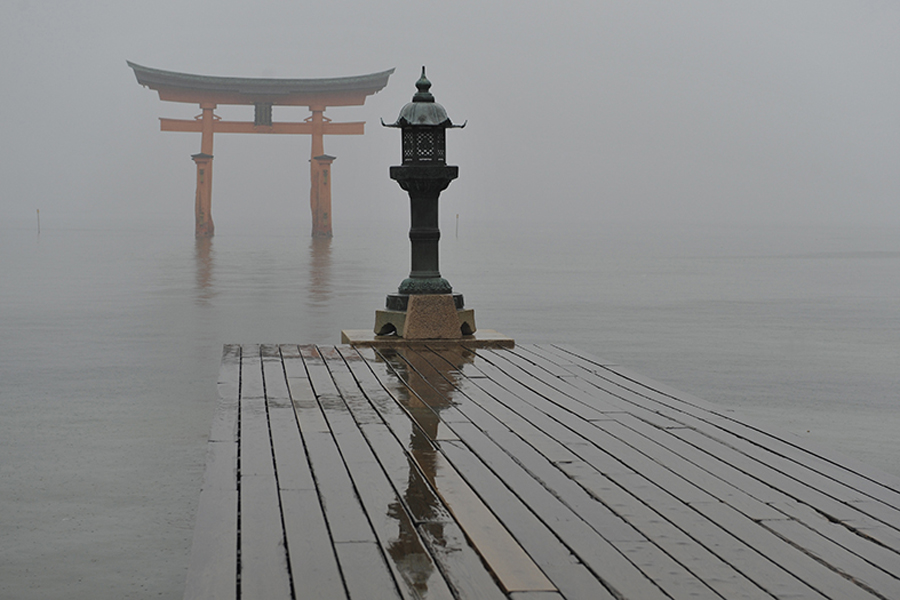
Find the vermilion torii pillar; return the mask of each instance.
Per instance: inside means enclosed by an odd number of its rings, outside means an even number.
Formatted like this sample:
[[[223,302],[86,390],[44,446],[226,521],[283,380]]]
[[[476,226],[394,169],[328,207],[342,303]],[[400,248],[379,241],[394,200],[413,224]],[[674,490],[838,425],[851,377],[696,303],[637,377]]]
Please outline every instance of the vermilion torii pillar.
[[[195,199],[195,232],[198,237],[211,237],[214,231],[211,209],[213,150],[213,133],[228,133],[306,134],[312,137],[310,165],[310,199],[313,237],[331,237],[331,164],[335,157],[324,154],[324,135],[363,135],[365,122],[335,123],[323,115],[328,106],[364,105],[366,97],[384,89],[394,69],[367,75],[339,78],[317,79],[280,79],[217,77],[187,74],[143,67],[129,61],[139,84],[157,91],[161,100],[199,104],[202,113],[191,120],[160,118],[161,131],[201,132],[201,152],[192,156],[197,168],[197,183]],[[312,114],[302,122],[272,123],[272,109],[274,105],[307,106]],[[220,105],[252,105],[256,108],[254,121],[224,121],[213,112]]]
[[[331,237],[331,196],[330,177],[331,165],[335,157],[324,154],[311,158],[311,210],[314,226],[313,237]],[[322,233],[316,233],[316,223],[320,228]]]

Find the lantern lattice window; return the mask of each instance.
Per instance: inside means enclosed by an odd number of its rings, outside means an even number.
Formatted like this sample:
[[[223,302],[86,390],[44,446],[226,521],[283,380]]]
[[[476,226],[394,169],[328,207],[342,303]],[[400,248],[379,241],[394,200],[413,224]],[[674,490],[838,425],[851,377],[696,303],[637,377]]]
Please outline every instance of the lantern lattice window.
[[[403,154],[403,162],[438,162],[442,163],[446,161],[445,132],[444,127],[408,127],[403,130],[402,142]]]

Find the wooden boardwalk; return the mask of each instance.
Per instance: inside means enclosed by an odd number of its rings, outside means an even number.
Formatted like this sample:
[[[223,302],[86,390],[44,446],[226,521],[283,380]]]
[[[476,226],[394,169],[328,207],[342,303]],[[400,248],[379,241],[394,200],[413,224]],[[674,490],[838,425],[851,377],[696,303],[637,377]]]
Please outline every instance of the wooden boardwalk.
[[[509,600],[716,599],[899,599],[900,589],[900,482],[888,475],[741,422],[734,411],[693,398],[563,346],[520,346],[513,350],[471,350],[459,345],[385,349],[284,345],[226,346],[219,383],[220,401],[210,438],[207,470],[202,487],[185,598],[194,599],[505,599]]]

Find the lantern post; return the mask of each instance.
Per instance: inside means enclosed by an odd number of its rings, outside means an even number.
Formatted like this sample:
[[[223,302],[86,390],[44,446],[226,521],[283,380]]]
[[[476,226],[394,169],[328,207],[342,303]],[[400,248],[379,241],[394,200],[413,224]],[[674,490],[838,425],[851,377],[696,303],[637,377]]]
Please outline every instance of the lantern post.
[[[463,295],[454,292],[449,282],[441,276],[439,268],[439,196],[458,175],[458,167],[446,165],[446,129],[465,127],[453,124],[443,106],[435,101],[423,66],[421,78],[416,82],[417,91],[410,102],[403,107],[396,122],[387,126],[401,129],[402,165],[390,167],[390,175],[409,196],[411,221],[409,236],[411,248],[411,270],[408,277],[401,282],[396,293],[387,295],[386,310],[376,311],[375,335],[395,335],[407,339],[459,338],[475,333],[474,310],[464,308]]]

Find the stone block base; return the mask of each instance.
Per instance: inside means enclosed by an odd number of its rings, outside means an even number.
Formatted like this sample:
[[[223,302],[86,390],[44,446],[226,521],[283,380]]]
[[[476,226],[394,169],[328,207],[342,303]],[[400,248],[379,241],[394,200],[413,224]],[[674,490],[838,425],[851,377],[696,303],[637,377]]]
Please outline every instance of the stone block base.
[[[434,347],[455,346],[460,345],[470,348],[515,348],[515,343],[514,339],[492,330],[481,329],[474,334],[455,339],[415,340],[409,340],[392,335],[380,336],[375,335],[371,330],[341,330],[341,343],[364,347],[384,348],[423,345]]]
[[[457,309],[452,294],[418,294],[409,296],[407,311],[377,310],[374,331],[376,335],[389,335],[394,334],[404,339],[459,339],[476,331],[473,309]]]

